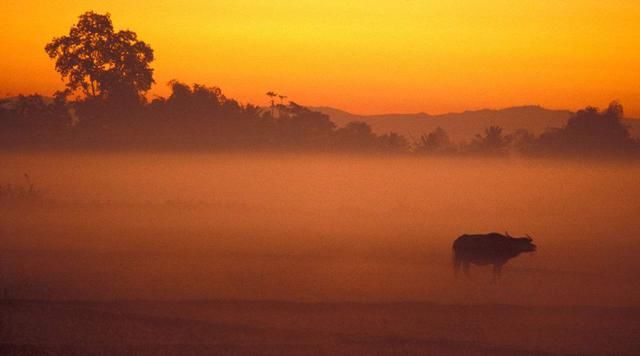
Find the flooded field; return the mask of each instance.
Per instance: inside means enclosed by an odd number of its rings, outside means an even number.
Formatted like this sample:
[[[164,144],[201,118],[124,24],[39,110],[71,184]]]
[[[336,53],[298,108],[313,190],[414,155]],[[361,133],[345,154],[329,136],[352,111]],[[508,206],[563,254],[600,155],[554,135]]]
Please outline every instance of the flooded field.
[[[637,184],[640,168],[630,165],[571,163],[558,161],[462,160],[285,155],[89,155],[4,155],[0,182],[19,182],[26,171],[48,201],[4,208],[0,218],[2,285],[7,296],[18,299],[95,300],[132,299],[159,300],[212,300],[224,299],[329,302],[391,302],[424,301],[451,304],[491,303],[525,305],[640,306],[640,218],[640,189]],[[495,281],[490,267],[471,265],[470,274],[453,277],[451,244],[462,233],[508,231],[513,236],[531,234],[539,250],[524,254],[510,260]]]

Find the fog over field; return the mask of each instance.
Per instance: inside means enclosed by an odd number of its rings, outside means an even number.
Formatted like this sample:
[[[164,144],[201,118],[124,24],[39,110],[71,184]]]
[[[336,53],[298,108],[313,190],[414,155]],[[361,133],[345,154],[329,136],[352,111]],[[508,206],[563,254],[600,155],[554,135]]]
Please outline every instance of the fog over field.
[[[356,156],[224,154],[181,155],[125,154],[27,155],[3,155],[2,182],[16,181],[25,171],[49,200],[8,210],[1,215],[3,286],[11,297],[33,299],[270,299],[300,301],[433,301],[447,303],[495,303],[525,305],[576,305],[637,306],[640,302],[639,222],[640,194],[636,181],[640,168],[630,165],[572,163],[560,161],[450,160]],[[508,262],[499,281],[492,281],[491,268],[472,266],[469,277],[454,278],[451,260],[451,243],[461,234],[506,230],[514,236],[531,234],[539,251],[519,256]]]
[[[29,0],[1,6],[0,74],[0,355],[550,355],[640,355],[640,110],[637,80],[640,52],[630,39],[638,36],[640,2],[531,1],[389,2],[318,1],[60,2]]]
[[[19,183],[26,171],[40,198],[4,204],[0,218],[0,280],[3,294],[0,350],[13,354],[46,352],[56,354],[151,354],[284,353],[320,354],[348,352],[355,354],[514,354],[548,352],[575,353],[635,353],[640,325],[639,199],[637,178],[640,168],[632,164],[506,159],[432,159],[400,156],[284,154],[182,154],[54,153],[50,154],[3,154],[0,181]],[[496,277],[489,266],[472,265],[468,274],[453,275],[452,242],[461,234],[506,230],[516,237],[530,233],[539,249],[510,259]]]

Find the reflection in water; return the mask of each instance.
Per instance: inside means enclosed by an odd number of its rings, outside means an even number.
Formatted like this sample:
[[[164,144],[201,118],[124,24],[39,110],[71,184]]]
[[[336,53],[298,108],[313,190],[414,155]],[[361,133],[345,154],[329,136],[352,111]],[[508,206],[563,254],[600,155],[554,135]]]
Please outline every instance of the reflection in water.
[[[532,238],[528,236],[517,238],[493,232],[486,234],[463,235],[456,239],[453,245],[454,257],[454,268],[456,276],[461,265],[466,275],[469,275],[469,268],[471,263],[478,265],[493,265],[494,278],[500,275],[502,267],[511,259],[524,252],[531,252],[536,250],[536,245],[532,243]]]

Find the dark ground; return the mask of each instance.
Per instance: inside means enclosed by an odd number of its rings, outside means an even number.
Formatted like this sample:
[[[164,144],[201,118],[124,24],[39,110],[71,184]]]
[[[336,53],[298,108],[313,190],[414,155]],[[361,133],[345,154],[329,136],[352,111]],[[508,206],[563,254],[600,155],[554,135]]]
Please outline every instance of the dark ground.
[[[107,302],[54,302],[13,300],[1,302],[2,328],[0,339],[0,353],[8,355],[87,355],[140,354],[144,355],[265,354],[442,354],[465,355],[500,354],[638,354],[640,350],[640,308],[563,307],[527,307],[500,305],[442,305],[426,303],[398,303],[378,304],[356,303],[310,303],[255,301],[211,301],[177,302],[127,301]]]

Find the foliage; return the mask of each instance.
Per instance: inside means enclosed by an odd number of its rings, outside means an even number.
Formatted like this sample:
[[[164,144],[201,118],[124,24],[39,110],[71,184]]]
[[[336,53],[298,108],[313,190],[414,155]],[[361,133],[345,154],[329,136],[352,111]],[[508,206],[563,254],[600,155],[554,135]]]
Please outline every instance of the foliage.
[[[54,38],[51,42],[46,45],[45,50],[51,59],[56,59],[55,68],[67,82],[67,88],[71,91],[81,90],[86,96],[119,99],[126,97],[136,96],[149,90],[153,82],[153,70],[149,64],[154,60],[153,51],[145,42],[138,40],[136,33],[128,30],[115,31],[109,13],[103,15],[92,12],[87,12],[79,16],[79,22],[71,28],[68,35]]]
[[[440,127],[438,127],[430,133],[422,135],[414,145],[414,151],[419,154],[450,154],[455,152],[455,148],[450,139],[446,131]]]
[[[502,156],[507,154],[510,141],[510,137],[504,135],[502,127],[495,126],[491,126],[486,128],[483,135],[479,134],[475,136],[473,140],[467,148],[466,146],[466,151],[473,154],[480,154],[492,156]]]
[[[72,124],[72,117],[63,95],[57,95],[53,100],[45,98],[37,94],[31,95],[20,95],[9,101],[5,101],[4,105],[0,106],[0,144],[5,147],[22,148],[35,148],[61,144],[69,139],[68,135]]]
[[[171,93],[168,97],[157,97],[149,103],[143,95],[153,85],[153,50],[132,31],[115,31],[109,14],[86,12],[79,17],[78,23],[72,26],[68,35],[54,38],[44,49],[55,62],[55,68],[66,81],[66,90],[56,93],[52,100],[36,94],[0,100],[0,148],[127,149],[177,149],[200,150],[223,149],[287,149],[325,151],[341,151],[407,153],[412,149],[404,136],[392,132],[379,135],[365,122],[353,122],[338,128],[327,115],[310,110],[294,102],[284,103],[285,96],[269,90],[270,107],[263,108],[250,104],[242,104],[225,96],[220,88],[201,84],[189,85],[176,80],[169,82]],[[501,127],[492,126],[474,137],[470,143],[457,145],[451,142],[446,131],[439,127],[414,141],[413,152],[417,154],[445,154],[503,156],[513,153],[538,156],[555,155],[640,157],[640,143],[631,137],[627,128],[622,124],[623,110],[620,104],[613,102],[603,111],[590,107],[580,110],[561,128],[547,131],[538,137],[523,129],[506,135]],[[68,102],[68,96],[78,91],[85,95]]]
[[[638,156],[640,144],[632,138],[627,127],[622,124],[623,108],[619,103],[614,101],[605,110],[601,111],[594,107],[588,107],[579,111],[572,116],[564,127],[543,133],[536,142],[531,153],[537,155],[552,155],[587,156]]]

